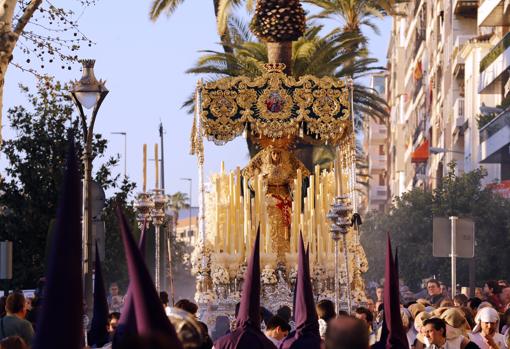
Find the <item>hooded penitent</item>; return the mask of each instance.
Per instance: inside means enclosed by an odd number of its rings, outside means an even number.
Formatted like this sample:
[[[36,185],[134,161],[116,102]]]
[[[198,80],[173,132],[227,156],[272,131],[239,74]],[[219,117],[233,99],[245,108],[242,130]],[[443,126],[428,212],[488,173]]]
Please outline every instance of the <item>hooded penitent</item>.
[[[296,330],[294,335],[285,339],[281,346],[282,349],[319,349],[321,344],[321,340],[319,332],[319,328],[318,317],[316,312],[312,286],[310,278],[310,272],[308,256],[305,252],[302,236],[300,234],[300,241],[298,261],[298,275],[297,280],[295,308],[294,312],[295,316]]]
[[[146,266],[141,253],[134,240],[126,219],[120,207],[117,207],[117,214],[120,226],[121,234],[123,239],[126,258],[130,283],[129,285],[134,307],[134,311],[136,319],[136,328],[138,336],[158,336],[165,339],[169,349],[181,349],[182,345],[179,340],[173,326],[166,315],[152,280]]]
[[[385,270],[384,299],[384,313],[388,334],[386,345],[386,349],[409,349],[406,333],[403,326],[400,311],[399,283],[398,270],[393,259],[390,237],[388,233],[387,242],[387,248]]]
[[[133,335],[137,333],[136,315],[135,314],[133,301],[130,288],[128,287],[126,294],[124,305],[114,336],[112,345],[115,349],[119,343],[121,343],[126,336]],[[138,245],[142,257],[144,257],[145,252],[146,232],[145,228],[147,223],[144,221]]]
[[[251,257],[248,262],[247,269],[244,276],[244,281],[239,311],[237,318],[237,326],[234,331],[218,339],[214,344],[214,349],[274,349],[275,347],[269,339],[264,335],[260,329],[260,292],[261,288],[260,283],[259,237],[259,232],[258,230]]]
[[[57,216],[46,274],[46,280],[42,310],[38,318],[36,335],[32,349],[81,349],[84,343],[83,331],[82,250],[81,214],[82,205],[81,198],[81,186],[73,140],[71,138],[67,157],[65,174],[57,212]]]
[[[95,276],[94,277],[94,297],[93,314],[90,329],[88,333],[88,342],[89,346],[101,347],[109,341],[109,334],[107,329],[108,323],[108,316],[109,312],[104,282],[102,274],[102,270],[98,247],[96,242]]]

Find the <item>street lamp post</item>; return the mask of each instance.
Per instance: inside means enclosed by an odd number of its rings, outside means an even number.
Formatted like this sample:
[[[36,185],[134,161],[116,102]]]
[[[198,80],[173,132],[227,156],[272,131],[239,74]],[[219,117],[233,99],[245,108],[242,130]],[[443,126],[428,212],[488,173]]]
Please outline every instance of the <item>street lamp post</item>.
[[[111,132],[111,134],[121,135],[124,136],[124,177],[127,177],[127,132]]]
[[[83,191],[83,207],[82,230],[84,285],[84,292],[89,309],[92,309],[93,296],[92,292],[93,270],[93,253],[94,239],[92,231],[91,198],[91,183],[92,163],[93,159],[92,154],[92,149],[93,131],[96,118],[99,109],[109,91],[102,80],[97,80],[94,74],[94,68],[95,60],[91,59],[85,59],[80,61],[83,67],[82,78],[78,81],[72,82],[71,96],[79,111],[82,130],[84,138],[84,148],[82,157],[84,168]],[[83,108],[92,110],[90,121],[88,122]]]
[[[191,241],[191,237],[188,235],[191,233],[192,221],[192,178],[179,178],[182,180],[189,181],[190,186],[189,189],[189,225],[188,234],[187,234],[190,241]]]

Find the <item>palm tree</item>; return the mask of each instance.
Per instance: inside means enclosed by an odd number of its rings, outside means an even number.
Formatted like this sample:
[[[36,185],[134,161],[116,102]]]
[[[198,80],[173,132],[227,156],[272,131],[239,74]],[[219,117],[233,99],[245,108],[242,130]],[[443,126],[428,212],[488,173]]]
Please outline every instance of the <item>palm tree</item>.
[[[190,202],[188,195],[184,193],[180,192],[176,192],[167,196],[168,200],[168,207],[172,210],[173,224],[172,231],[176,232],[175,231],[176,226],[179,219],[179,212],[181,209],[190,208],[189,202]]]
[[[309,18],[318,18],[322,19],[326,18],[339,20],[343,25],[342,31],[347,32],[352,32],[361,33],[361,29],[365,26],[371,28],[374,32],[378,34],[379,30],[373,19],[381,19],[386,15],[394,13],[393,7],[396,0],[304,0],[302,1],[316,6],[321,9],[319,13]]]
[[[366,75],[373,71],[379,71],[384,68],[373,66],[378,60],[367,57],[367,50],[360,45],[366,38],[356,33],[343,32],[339,29],[335,29],[323,36],[319,36],[323,26],[315,26],[308,29],[302,37],[293,43],[292,51],[291,68],[292,75],[297,78],[303,75],[310,74],[320,77],[331,76],[339,79],[352,76],[358,78]],[[205,75],[206,81],[212,81],[220,78],[240,76],[256,77],[262,75],[264,71],[263,65],[268,61],[266,44],[254,40],[247,25],[237,18],[232,18],[229,24],[229,29],[232,35],[232,53],[228,53],[216,51],[203,51],[204,55],[200,57],[196,65],[187,71],[187,73]],[[354,87],[354,105],[357,115],[371,115],[382,120],[388,116],[388,110],[386,102],[371,89],[355,82]],[[297,156],[311,169],[316,163],[326,167],[336,154],[331,146],[323,145],[313,145],[311,140],[305,144],[298,144]],[[258,151],[248,139],[248,145],[252,156]],[[184,105],[190,108],[193,104],[193,100],[189,99]],[[361,125],[362,121],[358,119],[356,124]]]
[[[331,76],[339,79],[351,76],[355,79],[366,76],[372,72],[383,70],[383,67],[375,66],[376,59],[367,57],[366,48],[351,49],[364,41],[365,38],[357,33],[343,32],[339,29],[335,29],[323,36],[319,36],[323,26],[315,26],[308,29],[302,37],[294,42],[292,51],[291,64],[292,75],[296,78],[308,74],[320,77]],[[264,71],[264,63],[268,63],[267,48],[265,44],[254,40],[246,24],[239,19],[235,18],[230,21],[229,29],[232,34],[232,53],[208,50],[203,51],[204,55],[200,57],[195,66],[189,69],[186,73],[204,75],[207,81],[212,81],[220,78],[242,76],[254,77],[262,75]],[[388,113],[386,102],[368,87],[355,83],[354,88],[354,99],[355,109],[361,113],[368,113],[375,117],[383,119],[387,117]],[[194,103],[191,98],[183,105],[189,107]]]
[[[156,21],[162,14],[166,14],[167,16],[171,16],[175,11],[185,0],[153,0],[149,13],[150,19]],[[212,0],[214,11],[217,21],[219,21],[221,17],[223,21],[228,17],[233,6],[238,6],[239,0],[223,1],[225,0]],[[230,36],[227,28],[226,30],[219,31],[221,42],[226,44],[221,46],[223,46],[224,52],[231,52],[231,49],[229,45],[230,41]],[[222,4],[227,2],[230,4]],[[220,11],[220,6],[222,10]]]

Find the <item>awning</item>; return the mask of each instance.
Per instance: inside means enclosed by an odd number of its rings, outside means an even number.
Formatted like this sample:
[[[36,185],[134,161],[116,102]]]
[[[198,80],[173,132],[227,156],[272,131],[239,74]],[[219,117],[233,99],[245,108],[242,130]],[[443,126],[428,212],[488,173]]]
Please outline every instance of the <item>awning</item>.
[[[411,162],[416,163],[427,162],[429,157],[429,142],[426,138],[421,144],[421,145],[416,148],[413,152],[411,158]]]

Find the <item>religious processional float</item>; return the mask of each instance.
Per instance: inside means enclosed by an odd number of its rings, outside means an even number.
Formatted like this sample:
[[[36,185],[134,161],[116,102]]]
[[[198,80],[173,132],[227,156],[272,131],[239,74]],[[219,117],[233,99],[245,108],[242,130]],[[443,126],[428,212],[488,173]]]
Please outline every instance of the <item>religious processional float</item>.
[[[221,79],[206,83],[199,82],[196,91],[195,118],[192,131],[192,152],[198,156],[200,196],[199,228],[200,240],[192,255],[193,272],[197,281],[195,301],[213,317],[222,314],[231,316],[235,305],[240,299],[246,262],[259,227],[261,236],[261,251],[262,285],[261,304],[273,312],[285,305],[292,308],[293,292],[297,274],[298,238],[301,231],[308,247],[314,293],[317,299],[332,299],[339,308],[349,309],[366,301],[362,275],[368,268],[366,257],[359,240],[358,226],[361,222],[357,213],[356,198],[355,134],[353,123],[353,81],[307,75],[296,78],[290,75],[292,42],[302,35],[305,27],[305,17],[299,1],[259,0],[251,28],[259,39],[267,43],[269,63],[265,65],[265,73],[255,78],[243,76]],[[203,136],[220,146],[244,134],[258,151],[244,167],[227,172],[222,164],[220,172],[213,174],[206,189],[203,171]],[[306,167],[302,160],[302,144],[311,149],[316,146],[328,146],[335,149],[336,159],[331,163]]]

